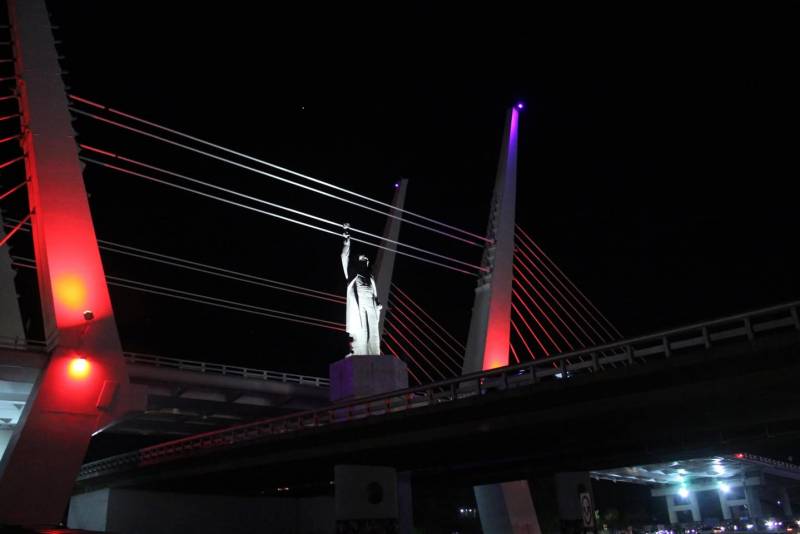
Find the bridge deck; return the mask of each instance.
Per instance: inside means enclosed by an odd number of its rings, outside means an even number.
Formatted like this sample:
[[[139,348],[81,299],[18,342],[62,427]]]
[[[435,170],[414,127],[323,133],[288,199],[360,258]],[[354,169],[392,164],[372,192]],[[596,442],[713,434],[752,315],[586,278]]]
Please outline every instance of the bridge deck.
[[[311,409],[327,405],[329,382],[327,378],[127,352],[125,356],[131,383],[144,388],[148,399],[147,410],[124,419],[109,429],[116,432],[150,435],[190,435],[202,430],[224,427],[234,423]],[[11,429],[16,423],[34,382],[48,360],[48,352],[44,342],[0,339],[0,426]]]
[[[86,464],[78,480],[85,488],[101,484],[125,484],[155,476],[185,478],[224,472],[239,472],[269,465],[272,472],[310,462],[375,461],[412,467],[423,443],[430,447],[425,465],[451,465],[455,462],[502,461],[515,455],[528,461],[534,456],[585,452],[590,446],[595,457],[601,448],[609,455],[644,447],[656,451],[653,435],[674,447],[724,443],[739,436],[764,436],[765,429],[795,431],[797,423],[795,383],[800,373],[800,325],[797,318],[797,302],[787,305],[735,316],[516,366],[508,367],[329,407],[209,432]]]

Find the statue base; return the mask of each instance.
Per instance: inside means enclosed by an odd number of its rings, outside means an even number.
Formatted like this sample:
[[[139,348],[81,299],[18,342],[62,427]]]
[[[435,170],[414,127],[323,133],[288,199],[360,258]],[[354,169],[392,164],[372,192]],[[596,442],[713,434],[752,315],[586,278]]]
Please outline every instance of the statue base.
[[[330,387],[330,400],[334,402],[366,397],[408,388],[408,372],[406,364],[398,358],[388,355],[351,355],[329,365]]]

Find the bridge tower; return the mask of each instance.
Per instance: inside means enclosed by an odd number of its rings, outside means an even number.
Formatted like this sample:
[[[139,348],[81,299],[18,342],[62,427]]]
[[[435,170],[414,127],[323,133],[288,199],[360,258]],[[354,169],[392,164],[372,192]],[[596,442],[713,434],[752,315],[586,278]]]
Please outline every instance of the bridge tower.
[[[39,524],[58,524],[63,518],[75,479],[85,455],[91,435],[117,418],[130,406],[130,387],[82,177],[78,154],[48,15],[44,0],[8,0],[23,128],[22,142],[29,184],[30,210],[45,332],[50,353],[49,360],[36,382],[0,465],[0,523],[28,525]]]
[[[481,266],[487,269],[480,276],[476,289],[462,373],[466,374],[509,365],[510,330],[514,247],[517,155],[520,112],[523,106],[519,104],[507,111],[505,131],[503,136],[487,232],[488,241],[485,247]],[[541,533],[527,480],[521,480],[473,487],[483,530],[488,534],[504,532],[523,532],[536,534]]]
[[[515,219],[517,152],[520,104],[508,110],[489,218],[487,237],[490,241],[485,246],[481,267],[488,269],[481,274],[476,287],[471,320],[462,372],[465,374],[509,365],[509,353]]]
[[[384,308],[380,318],[379,331],[383,334],[384,321],[388,306],[389,295],[391,288],[397,244],[393,242],[398,241],[402,220],[402,211],[406,196],[408,179],[400,179],[395,185],[395,192],[392,203],[393,209],[389,212],[393,217],[388,217],[384,228],[383,237],[389,240],[384,243],[385,248],[379,249],[375,262],[375,276],[379,302]]]

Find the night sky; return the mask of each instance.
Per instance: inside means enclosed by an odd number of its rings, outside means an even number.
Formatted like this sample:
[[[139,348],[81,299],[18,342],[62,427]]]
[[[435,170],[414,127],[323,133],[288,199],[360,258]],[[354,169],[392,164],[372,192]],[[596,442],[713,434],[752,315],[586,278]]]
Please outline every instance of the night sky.
[[[624,334],[634,335],[800,299],[795,182],[798,175],[796,46],[789,12],[700,10],[665,12],[535,12],[481,8],[436,11],[406,3],[384,8],[339,4],[253,8],[256,3],[74,2],[50,2],[72,92],[388,202],[398,177],[409,178],[407,208],[481,234],[485,230],[506,107],[522,100],[517,220]],[[327,291],[343,293],[338,239],[98,168],[87,167],[86,177],[97,233],[102,238]],[[334,332],[111,288],[124,348],[134,351],[324,375],[328,364],[346,353]],[[80,119],[76,124],[80,141],[378,233],[385,224],[381,217],[240,170]],[[108,274],[343,322],[343,307],[106,254],[103,259]],[[394,280],[462,340],[466,337],[475,279],[399,257]],[[478,263],[481,251],[405,226],[400,240]]]

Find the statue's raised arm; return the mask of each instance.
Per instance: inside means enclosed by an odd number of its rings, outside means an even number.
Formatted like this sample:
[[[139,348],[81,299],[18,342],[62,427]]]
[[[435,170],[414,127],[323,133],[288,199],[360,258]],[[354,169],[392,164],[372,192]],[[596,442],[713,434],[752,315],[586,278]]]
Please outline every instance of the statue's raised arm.
[[[344,230],[343,234],[344,240],[343,246],[341,254],[341,260],[345,279],[349,279],[348,271],[350,251],[349,223],[344,223]]]

